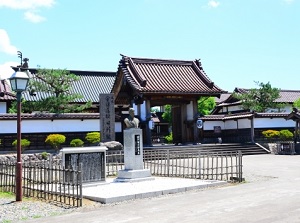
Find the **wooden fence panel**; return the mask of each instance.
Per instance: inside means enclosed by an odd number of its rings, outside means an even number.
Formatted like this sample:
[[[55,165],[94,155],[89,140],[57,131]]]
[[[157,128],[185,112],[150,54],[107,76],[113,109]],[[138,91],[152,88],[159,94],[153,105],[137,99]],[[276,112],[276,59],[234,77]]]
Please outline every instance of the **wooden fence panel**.
[[[41,199],[47,200],[51,200],[68,205],[75,206],[82,206],[82,183],[81,166],[78,170],[74,170],[70,168],[65,168],[57,166],[52,166],[50,162],[38,162],[34,163],[23,163],[22,168],[22,183],[23,195],[27,197],[35,197]],[[6,162],[0,162],[0,191],[11,192],[15,193],[15,164]]]

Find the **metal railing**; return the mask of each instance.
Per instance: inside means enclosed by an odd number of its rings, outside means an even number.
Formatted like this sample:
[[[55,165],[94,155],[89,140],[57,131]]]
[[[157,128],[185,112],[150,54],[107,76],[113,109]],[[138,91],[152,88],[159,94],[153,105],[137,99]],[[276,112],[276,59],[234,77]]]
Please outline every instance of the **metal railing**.
[[[183,150],[161,149],[150,149],[143,151],[144,157],[144,168],[150,169],[152,175],[170,177],[179,177],[200,179],[207,180],[236,181],[242,182],[242,155],[241,151],[225,152],[214,152],[214,153],[197,150],[189,150],[185,149]],[[124,167],[123,155],[123,151],[107,151],[107,176],[113,176],[117,175],[117,172]]]

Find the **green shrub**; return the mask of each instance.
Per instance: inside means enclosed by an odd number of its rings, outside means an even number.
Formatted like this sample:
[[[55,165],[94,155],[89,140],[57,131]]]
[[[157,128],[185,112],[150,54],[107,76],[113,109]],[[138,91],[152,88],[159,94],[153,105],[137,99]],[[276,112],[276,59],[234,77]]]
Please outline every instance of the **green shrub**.
[[[165,139],[168,144],[172,143],[173,142],[173,138],[172,131],[169,135],[165,136]]]
[[[100,141],[100,132],[89,132],[91,133],[87,133],[85,139],[91,144],[99,143]]]
[[[293,133],[288,130],[281,130],[279,133],[279,138],[282,140],[291,140],[293,137]]]
[[[70,146],[75,147],[79,147],[83,146],[84,142],[80,139],[76,138],[77,139],[73,139],[70,143]]]
[[[46,152],[42,152],[41,155],[43,160],[47,160],[49,155],[50,154]]]
[[[66,139],[66,137],[64,135],[60,134],[52,134],[48,135],[45,141],[47,143],[51,145],[54,149],[58,150],[60,149],[60,145],[64,143]]]
[[[30,141],[26,139],[21,139],[21,148],[23,152],[27,147],[31,146],[30,145]],[[12,146],[15,146],[13,147],[17,148],[17,140],[15,140],[12,142]]]
[[[265,130],[267,131],[263,131],[262,133],[265,138],[270,139],[274,139],[279,137],[279,131],[275,130]]]

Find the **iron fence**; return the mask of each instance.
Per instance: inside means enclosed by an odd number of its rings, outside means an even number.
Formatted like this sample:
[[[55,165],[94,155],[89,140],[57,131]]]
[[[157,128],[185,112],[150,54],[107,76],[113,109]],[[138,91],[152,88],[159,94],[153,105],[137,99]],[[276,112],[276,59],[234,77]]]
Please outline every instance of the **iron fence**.
[[[34,197],[47,200],[51,200],[57,202],[72,206],[82,206],[82,180],[81,169],[79,166],[79,170],[74,170],[71,168],[64,168],[60,166],[52,166],[50,162],[39,162],[31,163],[33,162],[23,163],[22,168],[22,192],[25,197]],[[6,192],[10,192],[15,193],[15,163],[9,162],[0,162],[0,191]]]
[[[242,182],[242,155],[241,151],[225,152],[207,152],[193,149],[191,150],[184,149],[184,150],[160,149],[143,150],[144,158],[144,168],[150,169],[152,175],[170,177],[179,177],[200,179],[207,180],[236,181]],[[111,157],[107,161],[107,175],[112,176],[117,175],[117,172],[124,167],[123,155],[123,151],[114,151],[112,154],[109,150],[107,153],[107,157]],[[117,154],[118,158],[115,157]]]

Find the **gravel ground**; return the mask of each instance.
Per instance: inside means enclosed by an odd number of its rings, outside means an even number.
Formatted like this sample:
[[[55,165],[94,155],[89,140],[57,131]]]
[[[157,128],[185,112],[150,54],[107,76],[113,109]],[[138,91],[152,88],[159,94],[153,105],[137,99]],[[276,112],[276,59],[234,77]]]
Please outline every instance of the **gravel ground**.
[[[83,207],[71,207],[38,200],[31,198],[30,199],[24,198],[22,202],[15,202],[15,197],[7,197],[3,198],[0,198],[0,223],[9,223],[31,219],[40,218],[50,216],[59,215],[81,210],[88,209],[96,208],[104,205],[97,202],[94,202],[84,199],[83,203]]]

